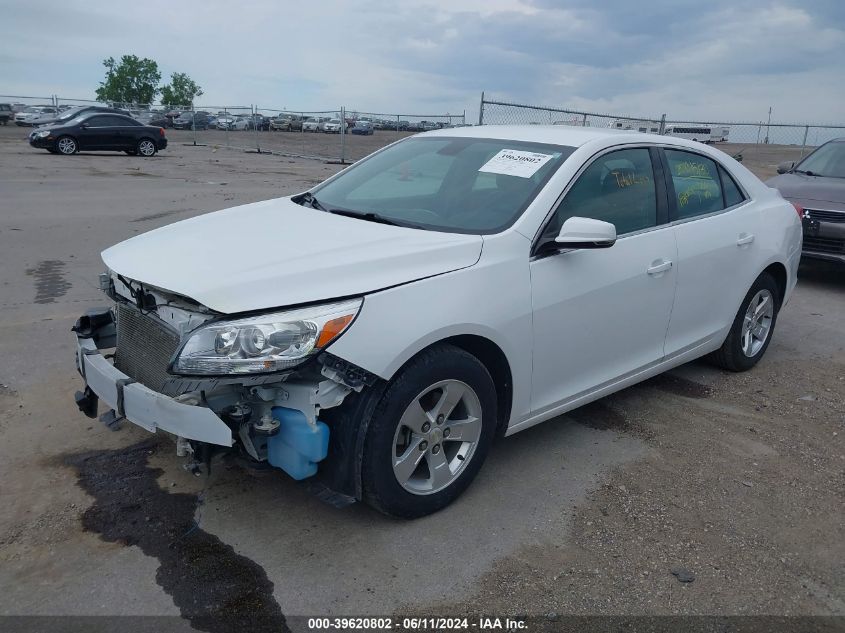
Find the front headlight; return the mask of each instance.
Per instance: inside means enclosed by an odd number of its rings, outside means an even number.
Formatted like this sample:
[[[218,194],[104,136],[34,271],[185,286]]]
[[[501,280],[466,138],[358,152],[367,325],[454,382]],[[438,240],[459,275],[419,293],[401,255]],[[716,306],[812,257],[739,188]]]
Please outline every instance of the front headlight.
[[[43,130],[35,133],[35,137],[38,138],[45,138],[51,135],[51,130]]]
[[[361,298],[342,302],[260,315],[230,321],[217,321],[201,326],[191,333],[177,355],[172,367],[174,373],[190,375],[203,374],[246,374],[272,372],[295,366],[331,343],[348,328],[362,305]]]

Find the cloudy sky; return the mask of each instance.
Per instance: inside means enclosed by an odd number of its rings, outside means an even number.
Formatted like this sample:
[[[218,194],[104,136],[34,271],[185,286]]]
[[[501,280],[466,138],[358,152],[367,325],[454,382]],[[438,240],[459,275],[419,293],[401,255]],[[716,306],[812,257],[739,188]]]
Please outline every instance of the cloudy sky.
[[[831,122],[845,121],[845,0],[591,0],[448,0],[440,2],[382,0],[287,2],[267,0],[141,0],[0,0],[0,94],[91,98],[104,73],[102,59],[129,53],[157,60],[165,78],[173,71],[187,72],[206,90],[201,103],[211,106],[254,104],[267,108],[334,109],[341,105],[358,110],[428,114],[465,111],[476,119],[480,92],[499,99],[633,115],[678,118],[761,120],[772,105],[773,120]]]

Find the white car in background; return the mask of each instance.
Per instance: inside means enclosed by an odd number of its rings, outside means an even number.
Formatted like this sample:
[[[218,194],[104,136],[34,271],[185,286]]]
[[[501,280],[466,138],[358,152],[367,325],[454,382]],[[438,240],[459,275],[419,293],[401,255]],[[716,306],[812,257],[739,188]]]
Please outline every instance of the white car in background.
[[[341,130],[346,131],[345,124],[339,119],[334,118],[327,121],[323,124],[322,132],[327,133],[334,133],[336,134],[341,132]]]
[[[296,479],[314,477],[345,500],[360,499],[393,516],[416,517],[435,512],[454,500],[476,476],[495,436],[512,434],[706,354],[731,371],[749,370],[762,358],[771,340],[779,311],[794,289],[801,250],[801,221],[794,207],[726,154],[698,143],[641,133],[561,126],[484,126],[435,131],[395,142],[304,193],[206,214],[137,236],[104,251],[101,286],[114,301],[113,308],[88,311],[77,323],[77,364],[87,388],[75,398],[81,410],[95,417],[98,397],[113,409],[101,417],[112,426],[123,417],[148,430],[176,434],[179,450],[210,459],[213,450],[235,451],[247,460],[280,468]]]
[[[36,124],[36,120],[41,117],[45,117],[49,115],[56,115],[58,112],[57,108],[50,106],[30,106],[15,114],[15,123],[19,126],[31,126]]]

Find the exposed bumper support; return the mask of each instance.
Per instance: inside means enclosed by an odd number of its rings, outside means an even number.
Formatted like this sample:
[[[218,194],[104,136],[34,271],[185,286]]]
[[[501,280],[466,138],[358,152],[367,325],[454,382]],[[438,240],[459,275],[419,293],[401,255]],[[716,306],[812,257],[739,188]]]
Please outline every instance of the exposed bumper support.
[[[177,436],[223,446],[233,446],[233,437],[229,428],[210,408],[181,403],[172,398],[154,391],[134,381],[114,367],[99,351],[93,338],[77,337],[77,364],[88,388],[113,409],[130,421],[153,433],[159,428]]]

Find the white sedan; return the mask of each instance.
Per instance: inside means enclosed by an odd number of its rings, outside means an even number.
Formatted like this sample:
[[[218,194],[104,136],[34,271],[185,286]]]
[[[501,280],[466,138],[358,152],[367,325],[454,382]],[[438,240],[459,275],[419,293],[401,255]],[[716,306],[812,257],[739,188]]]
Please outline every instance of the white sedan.
[[[77,323],[77,363],[86,385],[76,404],[93,418],[99,396],[111,409],[101,417],[112,426],[123,417],[147,429],[172,432],[181,448],[205,456],[214,445],[282,470],[298,480],[313,476],[345,500],[363,500],[389,514],[414,518],[439,510],[455,499],[473,480],[497,435],[510,435],[708,353],[720,366],[733,371],[749,370],[762,358],[771,340],[779,311],[793,291],[801,249],[801,221],[793,206],[723,152],[683,139],[591,128],[486,126],[435,131],[395,142],[304,193],[202,215],[130,239],[105,251],[101,286],[115,302],[113,309],[87,312]],[[220,235],[243,250],[221,258]]]

